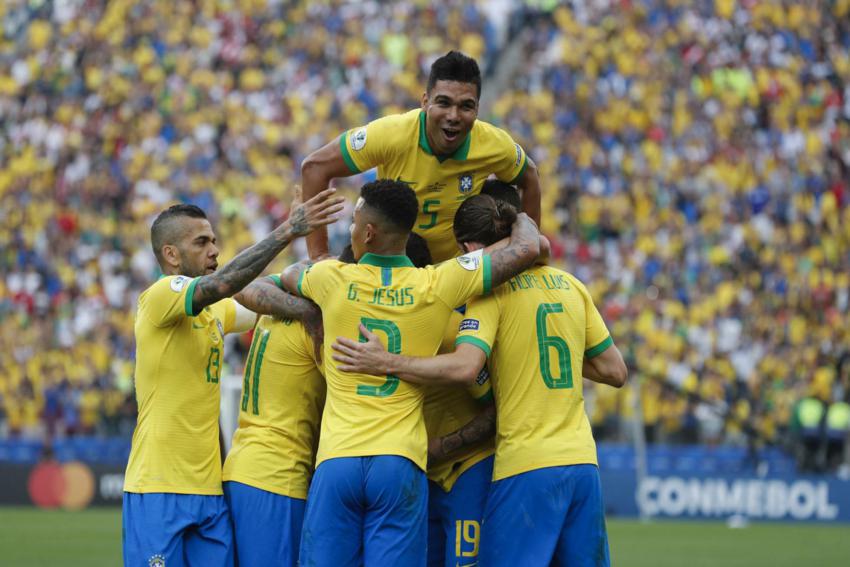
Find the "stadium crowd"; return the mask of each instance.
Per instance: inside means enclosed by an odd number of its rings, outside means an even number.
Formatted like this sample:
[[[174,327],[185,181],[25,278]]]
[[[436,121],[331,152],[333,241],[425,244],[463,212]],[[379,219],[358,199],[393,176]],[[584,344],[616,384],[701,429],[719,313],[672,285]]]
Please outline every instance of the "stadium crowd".
[[[639,409],[650,441],[742,443],[746,432],[777,441],[793,428],[797,401],[814,397],[830,408],[850,398],[850,171],[850,1],[796,3],[719,0],[712,2],[574,2],[572,8],[530,2],[505,18],[497,2],[396,3],[211,0],[194,3],[74,0],[46,2],[15,0],[0,4],[0,243],[0,435],[129,434],[134,424],[132,315],[138,294],[158,274],[147,240],[152,215],[176,199],[195,204],[210,212],[226,260],[281,221],[304,155],[347,128],[417,106],[429,64],[454,46],[494,69],[512,49],[521,54],[505,84],[498,85],[490,111],[481,115],[510,131],[539,165],[543,187],[544,231],[552,237],[555,260],[587,283],[642,386],[642,403],[634,404],[634,388],[616,392],[588,388],[597,439],[625,438],[632,413]],[[238,372],[247,351],[242,342],[230,350],[230,369]],[[335,250],[346,242],[347,226],[341,222],[330,236]]]

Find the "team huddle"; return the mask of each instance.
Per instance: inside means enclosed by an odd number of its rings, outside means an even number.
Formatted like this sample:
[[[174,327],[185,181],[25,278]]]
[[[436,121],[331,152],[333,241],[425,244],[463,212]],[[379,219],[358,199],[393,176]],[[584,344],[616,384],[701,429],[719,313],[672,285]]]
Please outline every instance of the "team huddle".
[[[582,377],[619,388],[626,380],[626,366],[585,286],[572,275],[547,265],[548,243],[539,233],[540,189],[535,164],[506,132],[476,119],[482,82],[476,61],[452,51],[434,62],[420,109],[385,117],[347,132],[309,156],[302,165],[303,200],[297,196],[288,219],[262,240],[219,269],[215,234],[202,209],[178,204],[159,214],[151,228],[152,246],[164,276],[141,294],[136,319],[136,391],[139,414],[125,479],[123,514],[124,563],[129,566],[301,565],[312,566],[606,565],[610,564],[595,445],[582,399]],[[223,465],[219,437],[219,388],[224,334],[252,330],[253,338],[245,365],[238,427]],[[344,206],[329,182],[376,167],[378,180],[362,185],[351,225],[351,244],[338,258],[329,257],[326,230]],[[278,276],[259,277],[268,265],[293,239],[306,235],[311,261],[291,265]]]

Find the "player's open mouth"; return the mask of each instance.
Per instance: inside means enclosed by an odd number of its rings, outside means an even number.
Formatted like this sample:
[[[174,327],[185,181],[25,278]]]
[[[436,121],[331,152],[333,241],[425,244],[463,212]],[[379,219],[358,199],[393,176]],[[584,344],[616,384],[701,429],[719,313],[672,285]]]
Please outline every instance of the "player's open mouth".
[[[460,130],[451,129],[443,128],[442,131],[447,142],[451,143],[455,142],[458,138],[460,134]]]
[[[217,270],[218,264],[216,264],[218,263],[207,266],[207,271],[210,272],[214,272]]]

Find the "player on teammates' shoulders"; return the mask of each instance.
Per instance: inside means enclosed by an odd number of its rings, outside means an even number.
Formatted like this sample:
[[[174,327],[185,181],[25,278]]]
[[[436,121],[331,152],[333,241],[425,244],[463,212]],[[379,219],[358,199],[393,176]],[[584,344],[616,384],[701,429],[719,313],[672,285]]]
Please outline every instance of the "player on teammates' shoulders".
[[[451,231],[454,215],[463,200],[480,192],[483,182],[492,174],[503,181],[518,185],[522,190],[522,209],[540,225],[540,185],[536,167],[521,147],[503,130],[478,119],[481,90],[481,74],[476,60],[456,51],[451,51],[435,61],[431,67],[427,87],[422,96],[421,107],[402,114],[387,116],[345,132],[335,140],[310,154],[302,164],[302,182],[306,199],[327,187],[333,178],[353,175],[377,167],[377,178],[391,179],[408,184],[416,193],[420,211],[412,230],[427,240],[434,262],[441,262],[459,254]],[[328,253],[327,230],[319,230],[306,239],[311,259],[321,257]]]

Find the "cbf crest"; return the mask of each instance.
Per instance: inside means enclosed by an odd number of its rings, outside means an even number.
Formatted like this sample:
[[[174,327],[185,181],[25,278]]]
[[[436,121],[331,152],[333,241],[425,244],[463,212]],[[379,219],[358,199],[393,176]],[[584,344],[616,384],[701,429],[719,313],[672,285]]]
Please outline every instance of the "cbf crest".
[[[472,191],[473,187],[473,176],[470,174],[466,174],[459,177],[459,190],[461,194],[466,194]]]
[[[150,558],[148,563],[149,567],[165,567],[166,563],[165,564],[165,559],[161,554],[156,554]]]

